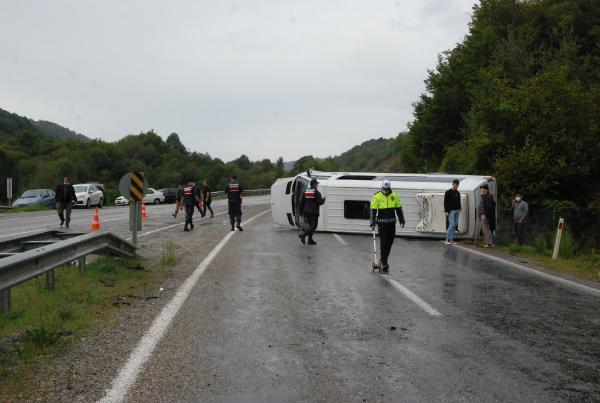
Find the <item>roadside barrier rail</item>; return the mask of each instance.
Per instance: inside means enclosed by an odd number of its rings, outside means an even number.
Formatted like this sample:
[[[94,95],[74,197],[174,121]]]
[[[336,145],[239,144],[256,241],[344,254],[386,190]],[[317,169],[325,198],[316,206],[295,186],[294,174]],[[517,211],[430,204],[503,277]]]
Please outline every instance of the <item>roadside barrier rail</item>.
[[[45,274],[47,289],[54,290],[54,268],[65,266],[74,261],[78,261],[79,269],[82,274],[85,270],[85,257],[90,254],[103,253],[126,257],[134,257],[136,249],[133,244],[107,231],[103,231],[84,234],[70,234],[57,231],[45,231],[28,236],[0,242],[0,312],[10,312],[10,291],[12,287],[36,277]]]
[[[254,196],[269,195],[271,191],[270,187],[269,189],[258,189],[244,190],[243,192],[245,197],[246,196]],[[218,199],[225,198],[226,196],[225,192],[223,191],[214,191],[216,192],[211,192],[213,199]]]

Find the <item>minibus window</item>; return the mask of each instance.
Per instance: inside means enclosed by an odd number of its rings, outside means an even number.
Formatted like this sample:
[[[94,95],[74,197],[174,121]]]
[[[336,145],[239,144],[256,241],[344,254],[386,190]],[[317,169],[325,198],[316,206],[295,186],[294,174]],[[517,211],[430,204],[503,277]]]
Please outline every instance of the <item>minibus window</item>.
[[[370,201],[362,201],[344,200],[344,218],[351,219],[359,219],[368,220],[370,217]]]

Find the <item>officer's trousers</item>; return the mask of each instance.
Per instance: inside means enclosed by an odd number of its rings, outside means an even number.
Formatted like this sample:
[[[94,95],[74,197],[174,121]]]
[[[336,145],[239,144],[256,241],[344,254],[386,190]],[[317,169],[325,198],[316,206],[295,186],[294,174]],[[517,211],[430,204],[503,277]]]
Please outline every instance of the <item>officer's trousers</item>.
[[[306,223],[307,223],[308,227],[303,233],[302,235],[304,236],[308,236],[310,241],[312,239],[312,235],[313,235],[318,225],[318,220],[319,216],[315,214],[306,213],[303,215]]]
[[[185,226],[187,229],[188,225],[193,226],[193,220],[192,218],[194,213],[195,205],[192,203],[185,203],[186,216],[185,217]]]
[[[381,261],[384,265],[388,263],[388,259],[395,237],[396,227],[396,223],[378,223],[378,229],[380,240],[380,249]]]
[[[241,207],[241,203],[229,202],[228,209],[231,225],[232,227],[237,223],[238,226],[240,226],[242,213]]]

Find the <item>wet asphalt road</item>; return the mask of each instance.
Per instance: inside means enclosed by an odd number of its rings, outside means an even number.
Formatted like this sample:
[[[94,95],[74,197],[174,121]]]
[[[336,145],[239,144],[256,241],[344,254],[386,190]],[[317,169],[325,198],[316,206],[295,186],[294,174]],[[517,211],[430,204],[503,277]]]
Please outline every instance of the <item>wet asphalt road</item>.
[[[51,210],[26,213],[0,213],[0,241],[19,236],[23,236],[44,230],[60,230],[74,232],[90,232],[95,208],[86,209],[82,208],[72,209],[70,228],[59,227],[59,219],[55,210]],[[158,205],[146,205],[148,218],[143,224],[142,236],[160,236],[160,232],[164,230],[179,230],[183,228],[185,211],[180,211],[177,218],[171,216],[175,209],[175,204],[162,204]],[[106,207],[99,209],[99,220],[102,230],[108,230],[124,238],[130,237],[129,224],[129,206],[120,207]],[[227,219],[227,208],[225,200],[214,200],[211,206],[216,216],[222,219]],[[255,197],[245,197],[243,206],[248,207],[269,202],[270,196],[257,196]],[[200,219],[200,213],[195,209],[194,220]]]
[[[275,226],[268,213],[245,227],[244,233],[236,233],[204,273],[130,390],[128,401],[452,401],[600,401],[600,299],[511,268],[505,267],[435,241],[397,239],[392,250],[390,276],[370,272],[372,242],[369,236],[317,234],[318,246],[301,246],[296,231]],[[432,315],[394,286],[394,281],[412,292],[440,316]]]

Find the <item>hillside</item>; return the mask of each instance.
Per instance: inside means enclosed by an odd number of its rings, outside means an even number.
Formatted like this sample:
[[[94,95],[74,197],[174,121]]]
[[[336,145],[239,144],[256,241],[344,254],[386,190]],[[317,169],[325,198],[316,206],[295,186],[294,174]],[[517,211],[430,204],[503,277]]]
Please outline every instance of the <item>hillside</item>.
[[[50,136],[61,139],[69,139],[81,141],[89,141],[89,138],[79,133],[77,133],[56,123],[41,120],[35,121],[26,117],[15,114],[0,108],[0,133],[11,134],[27,131],[33,134]]]
[[[40,120],[38,120],[35,124],[43,133],[49,135],[62,139],[70,139],[82,141],[89,141],[90,139],[82,134],[73,131],[69,129],[52,122]]]

